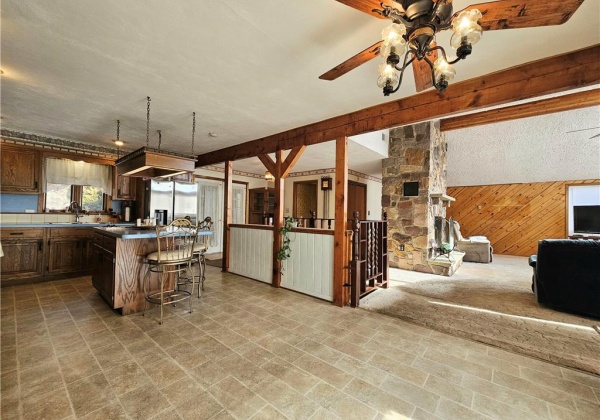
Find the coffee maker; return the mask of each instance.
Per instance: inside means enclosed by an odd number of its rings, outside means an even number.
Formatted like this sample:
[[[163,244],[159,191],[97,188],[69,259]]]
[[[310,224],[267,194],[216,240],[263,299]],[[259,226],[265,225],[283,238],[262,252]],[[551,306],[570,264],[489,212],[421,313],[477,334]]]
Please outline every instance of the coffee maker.
[[[155,214],[156,224],[158,226],[163,226],[168,224],[168,210],[155,210]]]

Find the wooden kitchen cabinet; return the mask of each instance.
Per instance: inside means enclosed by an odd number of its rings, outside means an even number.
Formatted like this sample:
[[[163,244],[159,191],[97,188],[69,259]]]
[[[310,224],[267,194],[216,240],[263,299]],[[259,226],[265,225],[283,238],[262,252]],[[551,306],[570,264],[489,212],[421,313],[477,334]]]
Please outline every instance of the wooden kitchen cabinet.
[[[112,200],[134,200],[136,197],[136,185],[135,178],[126,176],[117,175],[117,171],[114,167],[113,176],[113,189]]]
[[[90,270],[90,262],[92,231],[86,228],[51,228],[49,231],[47,265],[47,275],[63,274],[75,272],[85,272]]]
[[[0,260],[1,266],[1,284],[3,287],[25,283],[33,279],[41,278],[43,274],[44,248],[44,229],[2,229],[2,248],[4,255]]]
[[[40,193],[40,154],[38,150],[33,150],[30,148],[20,148],[3,145],[0,161],[1,170],[0,171],[0,191],[4,192],[23,193]]]
[[[92,246],[92,258],[93,262],[92,283],[104,300],[109,304],[111,308],[114,308],[114,296],[115,274],[115,267],[116,261],[114,252],[104,248],[102,242],[95,241]]]

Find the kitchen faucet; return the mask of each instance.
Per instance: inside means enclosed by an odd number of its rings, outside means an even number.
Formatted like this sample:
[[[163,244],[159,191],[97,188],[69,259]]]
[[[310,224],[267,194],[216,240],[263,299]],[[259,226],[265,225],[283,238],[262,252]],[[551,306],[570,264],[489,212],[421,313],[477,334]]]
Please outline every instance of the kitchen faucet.
[[[80,217],[82,217],[79,212],[80,211],[80,207],[77,201],[73,201],[69,204],[68,211],[71,212],[74,210],[76,214],[76,222],[79,222]]]

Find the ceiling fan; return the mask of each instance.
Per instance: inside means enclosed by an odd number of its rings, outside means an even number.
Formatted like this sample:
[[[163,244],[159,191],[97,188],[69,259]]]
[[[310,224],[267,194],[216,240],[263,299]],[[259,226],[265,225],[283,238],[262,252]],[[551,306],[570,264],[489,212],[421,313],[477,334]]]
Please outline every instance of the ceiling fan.
[[[385,97],[399,90],[405,69],[412,65],[417,93],[434,86],[440,92],[444,90],[455,74],[452,64],[466,58],[472,52],[472,45],[478,41],[483,31],[557,25],[565,23],[585,0],[502,0],[472,5],[454,14],[452,0],[335,0],[360,11],[381,19],[389,19],[394,22],[382,31],[383,39],[320,76],[324,80],[334,80],[379,55],[384,59],[379,68],[378,86],[382,88]],[[444,49],[435,42],[436,33],[451,28],[454,32],[450,44],[456,51],[456,58],[450,61]],[[400,58],[405,51],[404,60]]]

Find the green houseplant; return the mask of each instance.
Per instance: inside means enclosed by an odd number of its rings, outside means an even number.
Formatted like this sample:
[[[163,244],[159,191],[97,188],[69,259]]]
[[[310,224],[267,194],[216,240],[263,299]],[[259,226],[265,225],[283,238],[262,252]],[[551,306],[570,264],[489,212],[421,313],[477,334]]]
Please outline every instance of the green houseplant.
[[[286,217],[283,225],[280,229],[280,232],[283,238],[281,248],[277,254],[277,258],[279,261],[283,261],[287,259],[291,256],[291,250],[290,246],[291,240],[289,234],[292,228],[297,226],[297,224],[293,217]]]

